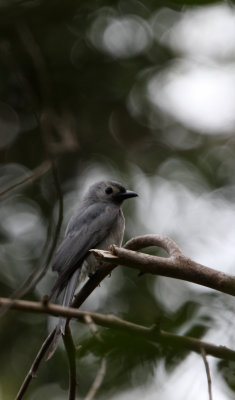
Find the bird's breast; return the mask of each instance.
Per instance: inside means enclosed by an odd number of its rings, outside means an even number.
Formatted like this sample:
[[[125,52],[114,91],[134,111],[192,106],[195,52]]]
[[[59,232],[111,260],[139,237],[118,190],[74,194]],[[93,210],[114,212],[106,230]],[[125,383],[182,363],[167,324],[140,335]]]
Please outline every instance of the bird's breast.
[[[120,209],[117,217],[115,221],[108,232],[105,238],[99,243],[95,246],[97,249],[108,250],[109,246],[113,244],[118,245],[116,246],[121,246],[123,238],[125,227],[125,219],[121,209]],[[80,277],[80,281],[84,279],[86,276],[95,272],[101,263],[95,257],[91,252],[86,258],[83,263],[81,272]]]

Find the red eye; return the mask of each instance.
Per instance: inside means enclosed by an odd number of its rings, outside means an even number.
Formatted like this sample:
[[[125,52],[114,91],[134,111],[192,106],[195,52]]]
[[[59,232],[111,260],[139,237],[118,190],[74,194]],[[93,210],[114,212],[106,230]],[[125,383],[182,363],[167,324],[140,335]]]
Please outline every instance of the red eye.
[[[110,194],[114,192],[113,191],[112,187],[107,187],[105,190],[106,194]]]

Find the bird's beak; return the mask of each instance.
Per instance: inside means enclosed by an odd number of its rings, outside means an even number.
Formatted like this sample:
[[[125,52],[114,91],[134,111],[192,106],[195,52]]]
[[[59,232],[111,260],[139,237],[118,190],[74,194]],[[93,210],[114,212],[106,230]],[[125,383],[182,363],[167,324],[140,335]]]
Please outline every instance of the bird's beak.
[[[126,190],[126,191],[122,193],[118,193],[119,200],[120,199],[124,200],[126,199],[134,197],[136,197],[139,195],[136,192],[128,190]]]

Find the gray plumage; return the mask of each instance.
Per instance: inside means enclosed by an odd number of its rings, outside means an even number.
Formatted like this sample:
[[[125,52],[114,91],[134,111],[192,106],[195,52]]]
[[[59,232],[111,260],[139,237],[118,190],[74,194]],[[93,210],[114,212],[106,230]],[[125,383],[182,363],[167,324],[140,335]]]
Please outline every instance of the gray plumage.
[[[53,287],[49,298],[57,297],[64,291],[63,306],[70,306],[77,284],[90,274],[94,273],[99,264],[94,255],[89,252],[90,249],[97,248],[107,250],[111,244],[121,245],[125,227],[125,221],[121,207],[124,200],[138,195],[136,193],[125,189],[122,185],[113,181],[104,181],[92,185],[85,196],[76,214],[71,219],[67,227],[64,239],[56,252],[52,265],[52,269],[58,273],[58,277]],[[60,318],[56,328],[56,333],[47,355],[47,360],[52,356],[57,346],[60,335],[64,333],[66,322],[66,318]]]

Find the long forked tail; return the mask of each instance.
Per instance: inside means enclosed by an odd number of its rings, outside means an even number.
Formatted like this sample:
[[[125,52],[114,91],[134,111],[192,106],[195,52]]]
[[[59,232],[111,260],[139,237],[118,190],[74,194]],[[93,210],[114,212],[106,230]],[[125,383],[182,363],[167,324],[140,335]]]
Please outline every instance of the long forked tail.
[[[65,333],[65,328],[67,320],[66,318],[62,317],[60,317],[58,322],[53,340],[47,352],[46,356],[46,360],[49,360],[53,355],[58,345],[59,340],[62,334],[64,335]],[[65,290],[63,301],[62,305],[65,307],[69,307],[72,301],[74,293],[76,288],[80,273],[80,269],[77,269],[72,276]]]

